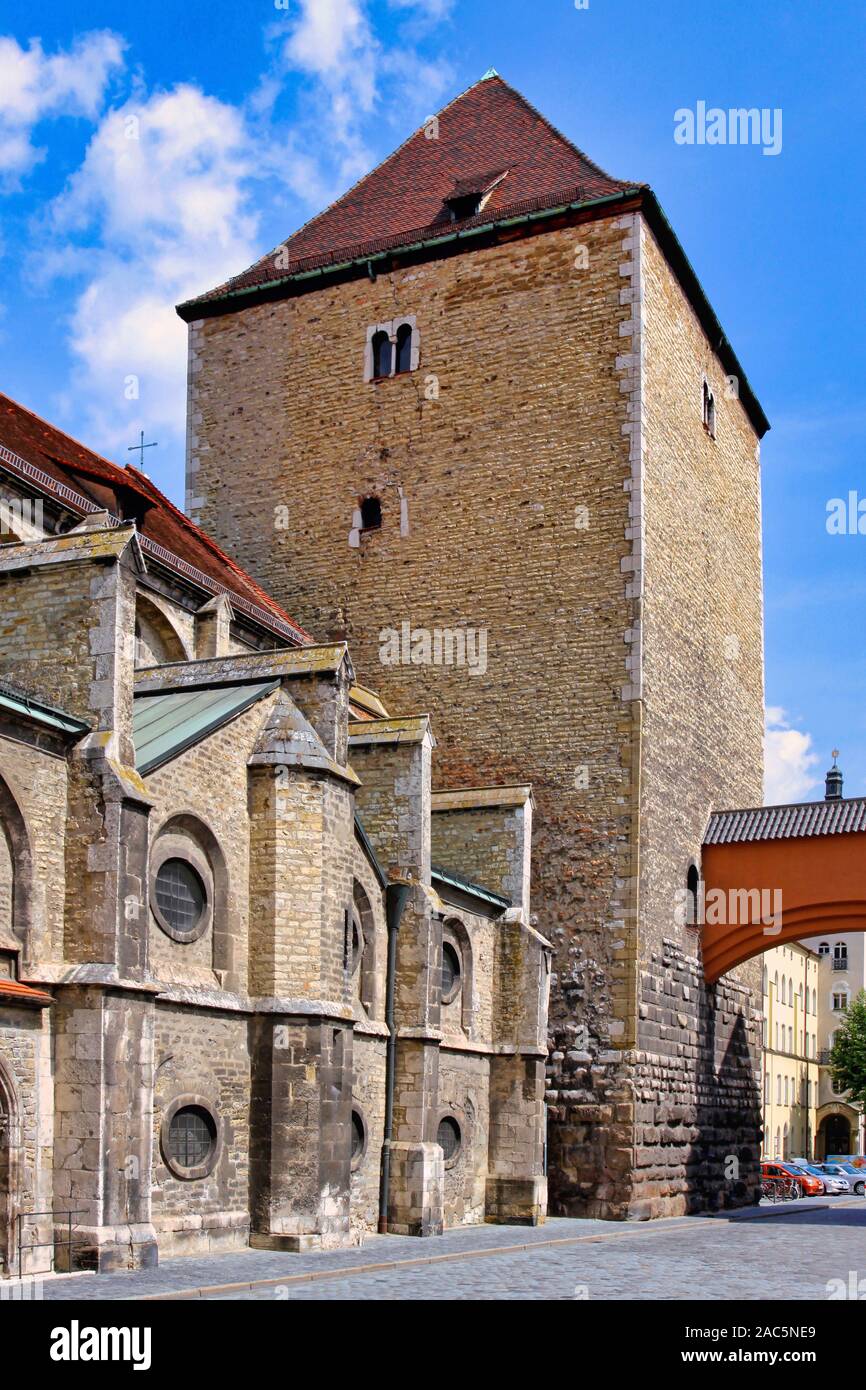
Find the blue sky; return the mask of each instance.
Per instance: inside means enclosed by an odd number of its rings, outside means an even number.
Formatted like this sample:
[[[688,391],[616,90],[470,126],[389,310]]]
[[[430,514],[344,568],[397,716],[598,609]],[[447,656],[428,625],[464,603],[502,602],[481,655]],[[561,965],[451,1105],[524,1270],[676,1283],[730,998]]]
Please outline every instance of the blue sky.
[[[839,744],[848,794],[866,793],[866,655],[864,631],[866,535],[828,535],[827,502],[853,492],[866,498],[863,441],[866,413],[860,333],[863,300],[866,9],[860,0],[837,0],[831,7],[767,0],[734,6],[688,6],[664,0],[593,0],[582,10],[569,0],[222,0],[149,0],[148,5],[6,0],[0,17],[0,387],[119,462],[142,428],[160,443],[147,457],[147,470],[176,501],[182,497],[185,331],[171,308],[176,300],[217,283],[272,247],[397,144],[413,126],[493,66],[611,174],[651,182],[692,260],[774,427],[763,443],[768,749],[774,800],[818,795],[831,746]],[[754,145],[679,145],[674,139],[676,110],[757,106],[782,113],[782,147],[775,156]]]

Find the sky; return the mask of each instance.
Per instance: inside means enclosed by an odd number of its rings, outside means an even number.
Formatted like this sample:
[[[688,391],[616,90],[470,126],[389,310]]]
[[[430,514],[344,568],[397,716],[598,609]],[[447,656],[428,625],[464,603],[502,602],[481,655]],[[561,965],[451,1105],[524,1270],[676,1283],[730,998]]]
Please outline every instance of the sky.
[[[820,797],[832,747],[839,747],[847,795],[866,794],[866,568],[866,400],[862,343],[866,120],[866,9],[861,0],[835,0],[832,6],[764,0],[712,6],[639,0],[165,0],[134,6],[91,0],[4,0],[0,9],[0,389],[121,464],[142,430],[158,444],[145,455],[145,469],[174,500],[182,503],[186,333],[172,306],[240,271],[274,246],[387,154],[430,114],[493,67],[609,173],[652,185],[678,234],[773,426],[762,444],[768,802]],[[683,114],[735,108],[765,111],[766,135],[755,143],[691,139]]]

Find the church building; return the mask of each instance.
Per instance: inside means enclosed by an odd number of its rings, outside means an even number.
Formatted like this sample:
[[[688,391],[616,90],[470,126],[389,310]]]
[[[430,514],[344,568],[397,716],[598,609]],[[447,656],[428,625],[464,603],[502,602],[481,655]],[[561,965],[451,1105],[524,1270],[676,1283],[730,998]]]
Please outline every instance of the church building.
[[[705,985],[698,932],[682,906],[700,878],[704,837],[713,812],[761,804],[763,753],[762,589],[759,442],[769,425],[729,339],[651,187],[606,173],[492,70],[407,138],[395,153],[250,269],[178,309],[189,328],[187,511],[309,630],[347,638],[359,669],[392,709],[430,708],[437,730],[432,785],[452,794],[488,784],[532,783],[536,812],[531,871],[533,907],[554,948],[547,1094],[550,1205],[554,1214],[642,1218],[753,1201],[759,1175],[761,973],[754,959]]]
[[[201,1253],[245,1246],[306,1251],[353,1243],[372,1231],[433,1236],[448,1225],[486,1221],[535,1224],[545,1216],[543,1093],[550,950],[529,912],[533,793],[525,781],[440,792],[430,786],[437,727],[421,703],[392,710],[357,678],[346,642],[317,642],[133,467],[118,468],[0,395],[0,1261],[0,1276],[74,1266],[104,1270],[153,1264],[161,1254]]]

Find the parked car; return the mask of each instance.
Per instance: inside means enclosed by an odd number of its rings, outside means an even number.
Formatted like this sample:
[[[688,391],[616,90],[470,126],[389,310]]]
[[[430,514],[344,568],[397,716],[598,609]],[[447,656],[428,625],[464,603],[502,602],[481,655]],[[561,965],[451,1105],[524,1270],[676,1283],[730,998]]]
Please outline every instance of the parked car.
[[[851,1183],[848,1176],[840,1165],[829,1163],[818,1163],[809,1165],[809,1171],[819,1175],[824,1179],[826,1191],[830,1195],[849,1195],[851,1191]]]
[[[819,1193],[808,1193],[808,1195],[822,1195],[828,1191],[827,1182],[823,1174],[816,1172],[810,1160],[803,1157],[794,1157],[784,1161],[786,1166],[799,1175],[811,1176],[820,1181],[821,1187]]]
[[[775,1159],[762,1161],[762,1174],[765,1179],[781,1182],[793,1180],[796,1196],[818,1196],[823,1194],[825,1189],[823,1179],[803,1168],[799,1168],[788,1161]]]
[[[858,1167],[848,1161],[842,1161],[838,1163],[829,1163],[824,1166],[840,1169],[842,1174],[847,1177],[851,1188],[856,1195],[864,1195],[866,1191],[866,1172],[862,1167]]]

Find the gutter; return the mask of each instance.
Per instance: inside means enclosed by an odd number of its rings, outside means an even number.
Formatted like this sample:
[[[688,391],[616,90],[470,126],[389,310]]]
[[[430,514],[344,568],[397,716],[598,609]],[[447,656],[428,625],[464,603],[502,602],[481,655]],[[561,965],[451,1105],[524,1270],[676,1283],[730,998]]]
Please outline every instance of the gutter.
[[[225,291],[219,298],[187,301],[177,306],[175,310],[184,321],[189,322],[207,315],[210,310],[216,312],[230,300],[259,294],[295,283],[302,283],[351,269],[362,268],[368,276],[373,263],[383,261],[395,256],[436,248],[498,230],[548,219],[572,211],[621,202],[639,195],[642,188],[636,186],[596,199],[570,201],[516,216],[492,219],[476,226],[424,237],[377,251],[347,257],[322,266],[280,275],[274,279]]]
[[[270,280],[225,291],[217,298],[186,301],[176,307],[177,314],[187,323],[244,307],[239,301],[285,297],[293,286],[299,290],[315,288],[329,276],[359,271],[373,279],[375,263],[450,246],[459,249],[473,238],[538,223],[570,213],[610,208],[638,199],[650,225],[727,374],[737,378],[739,398],[759,438],[770,429],[769,422],[724,331],[694,269],[651,187],[639,184],[595,199],[562,201],[553,206],[491,220],[461,229],[425,236],[376,251],[348,255],[325,265],[284,274]]]

